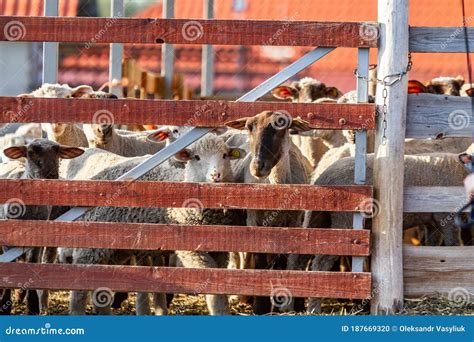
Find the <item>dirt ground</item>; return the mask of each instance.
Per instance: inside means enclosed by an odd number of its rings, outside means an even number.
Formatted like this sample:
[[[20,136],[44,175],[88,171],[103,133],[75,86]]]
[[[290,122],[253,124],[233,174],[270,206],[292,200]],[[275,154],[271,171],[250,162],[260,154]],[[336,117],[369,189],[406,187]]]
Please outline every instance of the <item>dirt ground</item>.
[[[447,298],[439,296],[433,297],[426,297],[415,299],[406,299],[404,308],[398,315],[465,315],[474,316],[474,302],[463,304],[457,304],[452,302]],[[203,295],[176,295],[171,303],[170,310],[170,315],[207,315],[208,313],[205,301]],[[369,315],[369,307],[363,305],[362,301],[340,301],[332,299],[327,299],[323,301],[322,310],[322,315]],[[50,296],[50,315],[67,315],[69,295],[68,291],[53,291]],[[135,315],[135,294],[130,294],[128,299],[122,303],[122,308],[113,310],[114,315]],[[239,303],[235,303],[231,305],[231,311],[233,315],[253,315],[252,309],[250,305]],[[16,303],[12,314],[20,315],[26,312],[25,304],[20,304]],[[88,305],[87,314],[94,314],[91,305]],[[302,315],[302,313],[287,313],[286,315]]]

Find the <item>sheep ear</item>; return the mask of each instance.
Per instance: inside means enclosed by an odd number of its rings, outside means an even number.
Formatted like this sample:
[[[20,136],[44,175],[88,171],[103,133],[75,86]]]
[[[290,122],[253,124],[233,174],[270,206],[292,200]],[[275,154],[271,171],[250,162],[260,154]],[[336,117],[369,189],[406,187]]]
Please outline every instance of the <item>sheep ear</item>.
[[[3,150],[4,155],[9,158],[12,159],[18,159],[24,157],[26,157],[27,147],[23,145],[19,146],[12,146],[7,148]]]
[[[285,99],[294,99],[298,97],[298,90],[290,86],[279,86],[277,87],[271,91],[271,93],[275,98],[287,100]]]
[[[299,134],[297,133],[308,131],[313,129],[308,122],[304,120],[299,117],[295,118],[294,117],[289,128],[291,134]]]
[[[461,163],[465,165],[468,164],[470,164],[472,161],[472,155],[467,153],[462,153],[458,155],[458,158]]]
[[[226,122],[225,125],[232,128],[236,129],[241,130],[245,129],[246,124],[249,118],[250,117],[245,117],[237,120]]]
[[[71,97],[78,98],[89,93],[93,92],[93,88],[90,86],[86,85],[82,85],[75,88],[71,89]]]
[[[324,92],[327,97],[337,98],[340,97],[341,94],[339,90],[335,87],[326,87]]]
[[[77,157],[83,154],[84,152],[84,150],[80,148],[74,147],[72,147],[61,145],[59,147],[59,157],[63,159],[72,159]]]
[[[174,156],[178,161],[182,162],[186,162],[192,159],[193,159],[192,152],[188,149],[182,149],[182,150],[175,154]]]
[[[32,93],[25,93],[17,95],[17,97],[28,98],[32,98],[34,97]]]
[[[425,93],[427,92],[427,87],[417,80],[409,80],[408,83],[408,94]]]
[[[170,133],[170,130],[166,128],[164,129],[158,130],[154,132],[149,134],[147,137],[148,140],[154,142],[160,142],[165,140],[169,137]]]
[[[457,83],[458,83],[460,87],[464,84],[465,81],[463,76],[462,75],[458,75],[455,79]]]
[[[474,88],[470,88],[465,90],[466,95],[470,97],[474,97]]]
[[[226,156],[226,159],[235,160],[244,158],[246,154],[246,151],[240,148],[238,148],[230,147]]]

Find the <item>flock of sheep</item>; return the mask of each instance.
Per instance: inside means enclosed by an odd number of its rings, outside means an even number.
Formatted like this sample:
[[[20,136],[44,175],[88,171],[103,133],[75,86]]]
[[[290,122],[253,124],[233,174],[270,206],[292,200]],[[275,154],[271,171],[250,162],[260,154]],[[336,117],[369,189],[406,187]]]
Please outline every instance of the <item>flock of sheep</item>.
[[[149,172],[139,179],[148,181],[221,182],[285,184],[353,185],[354,169],[354,132],[312,129],[307,122],[280,112],[265,111],[252,117],[247,117],[226,123],[228,130],[216,129]],[[164,126],[154,131],[136,132],[116,129],[112,124],[89,124],[82,127],[72,124],[51,123],[42,125],[42,130],[33,124],[23,126],[15,133],[0,137],[0,145],[3,150],[0,178],[95,180],[114,180],[189,131],[191,127]],[[268,269],[273,267],[294,270],[330,271],[340,257],[320,255],[267,255],[262,253],[174,251],[147,251],[80,248],[35,248],[24,257],[28,262],[123,265],[127,264],[200,268]],[[236,225],[294,227],[327,227],[352,228],[352,214],[341,212],[317,212],[261,210],[212,209],[187,206],[174,208],[96,207],[80,219],[86,221],[146,223],[171,223],[197,225]],[[464,165],[469,162],[470,139],[447,138],[442,140],[421,140],[407,139],[405,147],[405,182],[407,186],[460,186],[468,172]],[[305,78],[288,86],[279,86],[271,92],[275,97],[296,102],[356,102],[355,91],[345,94],[312,78]],[[460,233],[453,221],[446,220],[450,213],[406,214],[403,228],[418,227],[425,232],[424,243],[428,245],[462,245]],[[57,84],[45,84],[41,88],[21,96],[67,98],[117,98],[111,94],[94,90],[88,86],[71,87]],[[274,311],[286,312],[296,310],[318,313],[321,309],[321,298],[310,298],[305,309],[303,298],[287,300],[284,305],[275,305],[275,301],[268,297],[254,297],[253,306],[255,314],[264,314]],[[26,206],[20,217],[13,215],[7,204],[3,209],[2,218],[37,220],[53,220],[70,208],[64,207],[38,206]],[[169,302],[164,293],[149,293],[137,293],[136,313],[140,315],[154,314],[167,314]],[[459,96],[463,84],[459,78],[439,78],[424,86],[424,91]],[[30,290],[26,293],[29,313],[48,313],[48,292]],[[210,315],[229,315],[229,297],[225,295],[209,295],[205,296]],[[70,314],[85,315],[89,291],[71,291]],[[4,290],[0,305],[0,312],[7,313],[11,311],[11,290]],[[368,154],[367,181],[371,185],[373,174],[373,154]],[[110,305],[95,307],[97,314],[111,314]],[[373,153],[373,134],[368,134],[369,153]],[[43,130],[48,139],[40,138]],[[370,228],[370,218],[366,223],[366,228]],[[207,293],[204,288],[195,292]]]

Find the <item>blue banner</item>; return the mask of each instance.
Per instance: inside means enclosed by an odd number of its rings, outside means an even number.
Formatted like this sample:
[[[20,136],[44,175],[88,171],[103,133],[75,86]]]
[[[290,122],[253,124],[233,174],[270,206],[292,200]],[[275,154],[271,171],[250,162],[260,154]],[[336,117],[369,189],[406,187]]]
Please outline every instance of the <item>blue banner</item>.
[[[81,317],[59,316],[1,316],[0,321],[0,342],[19,341],[98,341],[102,342],[111,341],[144,341],[144,338],[162,342],[197,341],[211,342],[215,341],[224,342],[243,341],[248,342],[281,341],[290,342],[303,340],[308,341],[383,341],[417,341],[451,341],[474,342],[474,317],[432,316],[318,316],[240,316],[218,317],[194,316],[141,317],[131,316],[89,316]]]

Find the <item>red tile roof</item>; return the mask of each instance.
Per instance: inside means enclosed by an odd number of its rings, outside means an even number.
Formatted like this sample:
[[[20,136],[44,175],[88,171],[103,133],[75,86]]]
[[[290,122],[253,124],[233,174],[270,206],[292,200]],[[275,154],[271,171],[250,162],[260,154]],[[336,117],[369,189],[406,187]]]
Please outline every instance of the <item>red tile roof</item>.
[[[360,0],[356,2],[352,0],[307,0],[287,1],[262,0],[258,1],[240,0],[215,0],[215,17],[219,19],[263,19],[333,21],[369,21],[377,19],[377,0]],[[305,52],[308,48],[265,47],[255,46],[242,47],[236,46],[216,46],[215,68],[216,72],[215,89],[230,91],[236,90],[241,91],[248,90],[280,70]],[[88,83],[83,81],[95,80],[94,84],[101,84],[107,81],[108,52],[106,46],[99,46],[89,49],[82,49],[79,55],[71,55],[64,58],[61,64],[60,80],[75,83]],[[357,63],[357,49],[339,48],[304,71],[298,76],[312,76],[346,91],[355,88],[355,79],[352,73]],[[461,10],[459,2],[450,0],[411,0],[410,5],[410,26],[461,26]],[[465,54],[413,54],[414,65],[410,75],[411,79],[427,80],[437,76],[458,75],[467,76]],[[192,45],[176,45],[175,71],[186,74],[186,83],[195,89],[200,87],[201,47]],[[131,44],[125,47],[125,56],[136,58],[142,67],[151,71],[159,71],[161,55],[160,46]],[[175,17],[190,19],[202,18],[202,1],[175,0]],[[138,17],[162,17],[162,6],[160,1],[134,16]],[[466,1],[466,13],[468,25],[474,27],[474,1]],[[232,6],[237,2],[245,5],[242,11],[238,11]],[[374,48],[371,52],[371,62],[376,63],[376,52]],[[96,78],[89,74],[96,71]],[[72,76],[78,71],[77,77]],[[240,76],[234,77],[237,72]]]
[[[22,16],[42,16],[44,12],[44,0],[0,0],[0,15],[5,15],[9,16],[13,15]],[[79,0],[60,0],[58,5],[59,15],[62,16],[76,16],[78,4]]]

